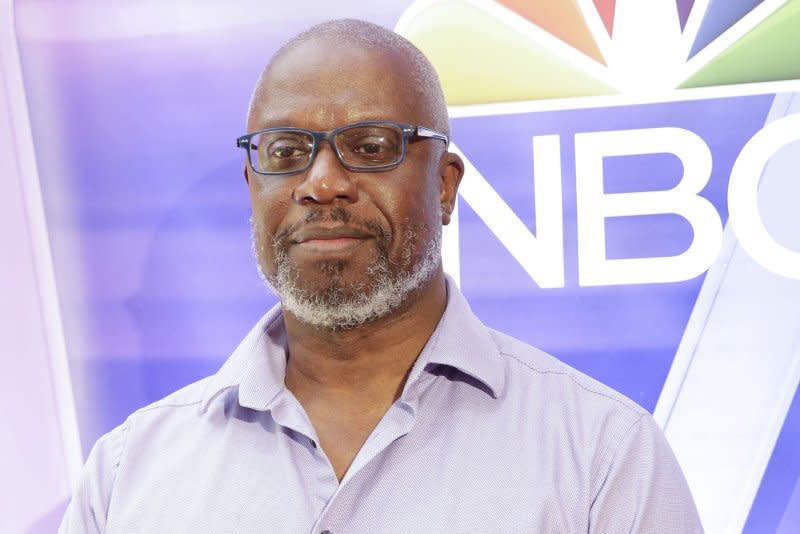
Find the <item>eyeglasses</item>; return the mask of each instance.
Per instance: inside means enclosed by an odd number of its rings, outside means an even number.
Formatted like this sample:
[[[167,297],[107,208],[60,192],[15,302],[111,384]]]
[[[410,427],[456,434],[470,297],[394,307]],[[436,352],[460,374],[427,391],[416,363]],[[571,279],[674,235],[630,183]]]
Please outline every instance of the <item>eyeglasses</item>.
[[[424,127],[385,121],[370,121],[351,124],[326,132],[322,132],[290,127],[271,128],[244,135],[237,139],[237,146],[246,149],[250,166],[256,173],[264,175],[282,175],[303,172],[311,166],[323,140],[328,141],[342,165],[352,171],[368,172],[385,170],[398,166],[405,158],[408,142],[424,139],[437,139],[449,143],[446,135]]]

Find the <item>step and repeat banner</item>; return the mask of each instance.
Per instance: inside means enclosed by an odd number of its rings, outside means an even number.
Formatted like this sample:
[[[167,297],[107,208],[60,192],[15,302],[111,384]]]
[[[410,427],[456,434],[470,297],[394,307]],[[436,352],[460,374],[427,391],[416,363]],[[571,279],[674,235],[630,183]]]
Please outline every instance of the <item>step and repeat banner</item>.
[[[454,147],[468,163],[455,218],[445,235],[444,262],[484,322],[547,351],[618,390],[654,413],[684,468],[708,532],[787,533],[800,531],[800,84],[800,2],[796,1],[433,0],[378,3],[308,1],[302,7],[251,2],[17,2],[15,26],[83,454],[99,436],[121,423],[130,412],[216,370],[256,320],[276,301],[261,285],[251,255],[248,194],[242,176],[243,155],[233,142],[242,133],[251,88],[268,58],[286,38],[317,22],[338,17],[366,18],[411,38],[430,58],[440,74],[451,111]]]

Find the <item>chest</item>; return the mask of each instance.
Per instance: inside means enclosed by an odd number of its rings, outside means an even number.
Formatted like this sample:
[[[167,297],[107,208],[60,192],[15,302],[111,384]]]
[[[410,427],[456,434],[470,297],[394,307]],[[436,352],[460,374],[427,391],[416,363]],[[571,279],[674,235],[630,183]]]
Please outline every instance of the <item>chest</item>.
[[[309,410],[308,414],[316,439],[312,440],[313,446],[320,449],[329,461],[337,479],[341,481],[368,439],[382,420],[390,406],[373,409],[364,409],[357,406],[344,410]]]
[[[127,458],[118,475],[109,512],[108,532],[210,532],[368,532],[585,532],[591,495],[589,467],[560,446],[541,447],[533,429],[521,428],[513,421],[500,425],[480,413],[436,410],[413,413],[394,405],[359,447],[349,470],[340,483],[324,451],[305,435],[261,418],[237,422],[224,430],[216,429],[191,445],[167,439],[150,445],[135,458]]]

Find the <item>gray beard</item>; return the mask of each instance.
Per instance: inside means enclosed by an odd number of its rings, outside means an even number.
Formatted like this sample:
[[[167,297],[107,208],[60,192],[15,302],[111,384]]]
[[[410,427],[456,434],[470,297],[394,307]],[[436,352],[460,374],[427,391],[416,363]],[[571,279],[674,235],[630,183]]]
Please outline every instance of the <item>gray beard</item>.
[[[319,267],[328,278],[328,284],[313,291],[304,286],[298,271],[288,258],[284,241],[277,236],[272,245],[275,255],[275,275],[264,273],[261,251],[258,242],[258,229],[251,219],[253,246],[260,275],[266,286],[280,298],[283,309],[308,325],[321,329],[336,331],[356,328],[389,315],[401,307],[411,294],[420,288],[434,276],[441,264],[441,228],[438,228],[433,238],[425,244],[421,254],[415,254],[415,231],[407,228],[403,236],[406,245],[401,254],[403,263],[396,272],[392,270],[386,242],[388,231],[379,232],[378,253],[375,260],[367,267],[365,281],[349,282],[342,281],[343,262],[322,262]],[[406,268],[415,256],[418,260]]]

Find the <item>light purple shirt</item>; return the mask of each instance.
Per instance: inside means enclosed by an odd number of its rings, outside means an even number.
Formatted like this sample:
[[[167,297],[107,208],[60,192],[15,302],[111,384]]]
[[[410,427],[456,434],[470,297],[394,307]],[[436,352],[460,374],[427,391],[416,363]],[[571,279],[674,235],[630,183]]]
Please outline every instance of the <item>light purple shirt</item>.
[[[96,443],[88,459],[79,488],[60,527],[60,534],[111,533],[326,533],[336,534],[399,533],[692,533],[703,532],[689,489],[663,434],[646,411],[621,395],[542,352],[485,326],[474,316],[461,293],[448,280],[448,304],[443,317],[413,367],[402,393],[377,425],[339,484],[305,411],[284,384],[287,344],[280,308],[273,309],[260,320],[216,375],[191,385],[137,412]]]

